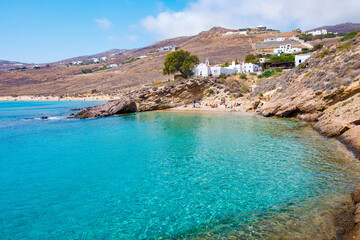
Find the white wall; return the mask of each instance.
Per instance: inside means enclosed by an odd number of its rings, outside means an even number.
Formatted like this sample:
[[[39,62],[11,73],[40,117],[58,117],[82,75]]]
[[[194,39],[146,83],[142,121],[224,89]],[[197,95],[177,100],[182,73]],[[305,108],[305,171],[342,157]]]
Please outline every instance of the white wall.
[[[296,55],[295,58],[295,67],[296,67],[307,60],[309,57],[310,59],[310,55]]]

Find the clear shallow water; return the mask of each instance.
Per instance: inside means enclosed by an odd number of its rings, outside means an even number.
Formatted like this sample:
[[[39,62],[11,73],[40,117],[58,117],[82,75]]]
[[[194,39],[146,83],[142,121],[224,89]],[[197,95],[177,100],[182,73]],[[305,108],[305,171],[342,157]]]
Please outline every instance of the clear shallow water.
[[[0,239],[146,239],[169,238],[228,238],[232,236],[243,239],[309,235],[328,233],[332,221],[330,214],[359,181],[358,169],[351,157],[337,141],[324,139],[303,124],[295,121],[227,114],[223,115],[215,114],[153,112],[92,120],[65,120],[70,108],[82,107],[97,104],[86,102],[65,102],[25,103],[0,103]],[[53,118],[49,120],[39,120],[42,114]]]

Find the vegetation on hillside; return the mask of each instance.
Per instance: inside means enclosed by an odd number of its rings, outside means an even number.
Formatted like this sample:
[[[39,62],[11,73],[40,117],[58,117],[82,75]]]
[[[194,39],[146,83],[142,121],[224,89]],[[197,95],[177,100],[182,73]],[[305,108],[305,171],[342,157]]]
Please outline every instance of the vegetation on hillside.
[[[189,55],[191,54],[187,51],[182,50],[178,50],[167,54],[167,55],[164,62],[163,75],[169,74],[174,74],[178,72],[180,72],[183,77],[188,77],[193,75],[194,74],[192,70],[193,69],[195,65],[199,63],[199,59],[198,56],[194,55]]]
[[[281,54],[280,56],[277,55],[270,57],[270,59],[266,61],[268,62],[293,62],[295,61],[295,57],[296,56],[292,55]]]
[[[317,35],[314,36],[310,34],[302,34],[298,36],[298,37],[306,42],[307,41],[313,41],[319,39],[331,38],[335,38],[337,35],[338,37],[338,35],[331,33],[327,33],[329,34]]]
[[[341,37],[340,41],[345,41],[349,39],[354,38],[360,31],[359,29],[358,31],[354,31],[347,34],[342,38]]]

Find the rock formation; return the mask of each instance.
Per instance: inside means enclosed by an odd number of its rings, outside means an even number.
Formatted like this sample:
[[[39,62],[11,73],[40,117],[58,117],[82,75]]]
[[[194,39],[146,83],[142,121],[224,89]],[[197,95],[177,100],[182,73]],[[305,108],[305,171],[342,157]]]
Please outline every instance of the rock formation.
[[[314,122],[313,126],[315,130],[328,137],[335,137],[346,144],[359,158],[360,156],[360,79],[360,35],[345,42],[340,42],[336,45],[324,48],[314,53],[310,59],[274,81],[265,81],[260,84],[251,95],[255,98],[259,92],[263,93],[273,91],[272,97],[257,111],[264,116],[295,117],[301,120]]]
[[[94,118],[105,117],[117,114],[136,112],[137,111],[137,107],[135,101],[131,98],[127,96],[125,96],[120,99],[116,100],[113,102],[109,102],[98,105],[81,110],[77,115],[76,113],[76,118],[85,119],[90,118]]]

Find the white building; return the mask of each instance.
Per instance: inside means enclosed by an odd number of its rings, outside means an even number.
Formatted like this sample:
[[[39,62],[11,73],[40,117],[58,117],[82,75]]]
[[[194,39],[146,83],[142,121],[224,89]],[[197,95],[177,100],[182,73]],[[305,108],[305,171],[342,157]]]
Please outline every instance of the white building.
[[[296,55],[295,58],[295,67],[296,67],[307,60],[309,57],[310,59],[310,55],[308,54],[304,55]]]
[[[102,56],[101,61],[107,61],[107,57],[103,57]]]
[[[275,48],[273,52],[273,54],[290,53],[302,52],[300,48],[293,48],[292,49],[291,44],[285,44],[287,45],[282,45],[278,48]]]
[[[245,31],[239,31],[235,32],[229,32],[222,34],[222,36],[231,35],[247,35],[247,32]]]
[[[321,29],[323,30],[317,30],[309,32],[306,33],[309,34],[310,34],[314,36],[319,35],[326,35],[328,33],[326,29]]]
[[[174,51],[178,49],[178,47],[174,45],[170,46],[166,46],[158,49],[158,51],[168,51],[166,50]]]
[[[210,75],[214,76],[218,76],[222,73],[227,74],[225,75],[230,75],[239,73],[256,72],[259,70],[259,66],[255,64],[249,63],[245,63],[235,64],[234,60],[231,65],[228,67],[214,66],[210,66],[209,62],[207,59],[206,62],[195,66],[193,70],[195,76],[210,76]]]
[[[147,57],[149,56],[144,55],[142,56],[137,57],[140,59],[148,58]]]
[[[276,41],[280,42],[281,41],[285,41],[285,38],[283,37],[275,37],[273,38],[268,38],[264,39],[264,42],[271,42]]]
[[[118,64],[112,64],[107,67],[110,68],[118,67]]]
[[[95,63],[99,63],[101,61],[97,58],[92,58],[92,62]]]

